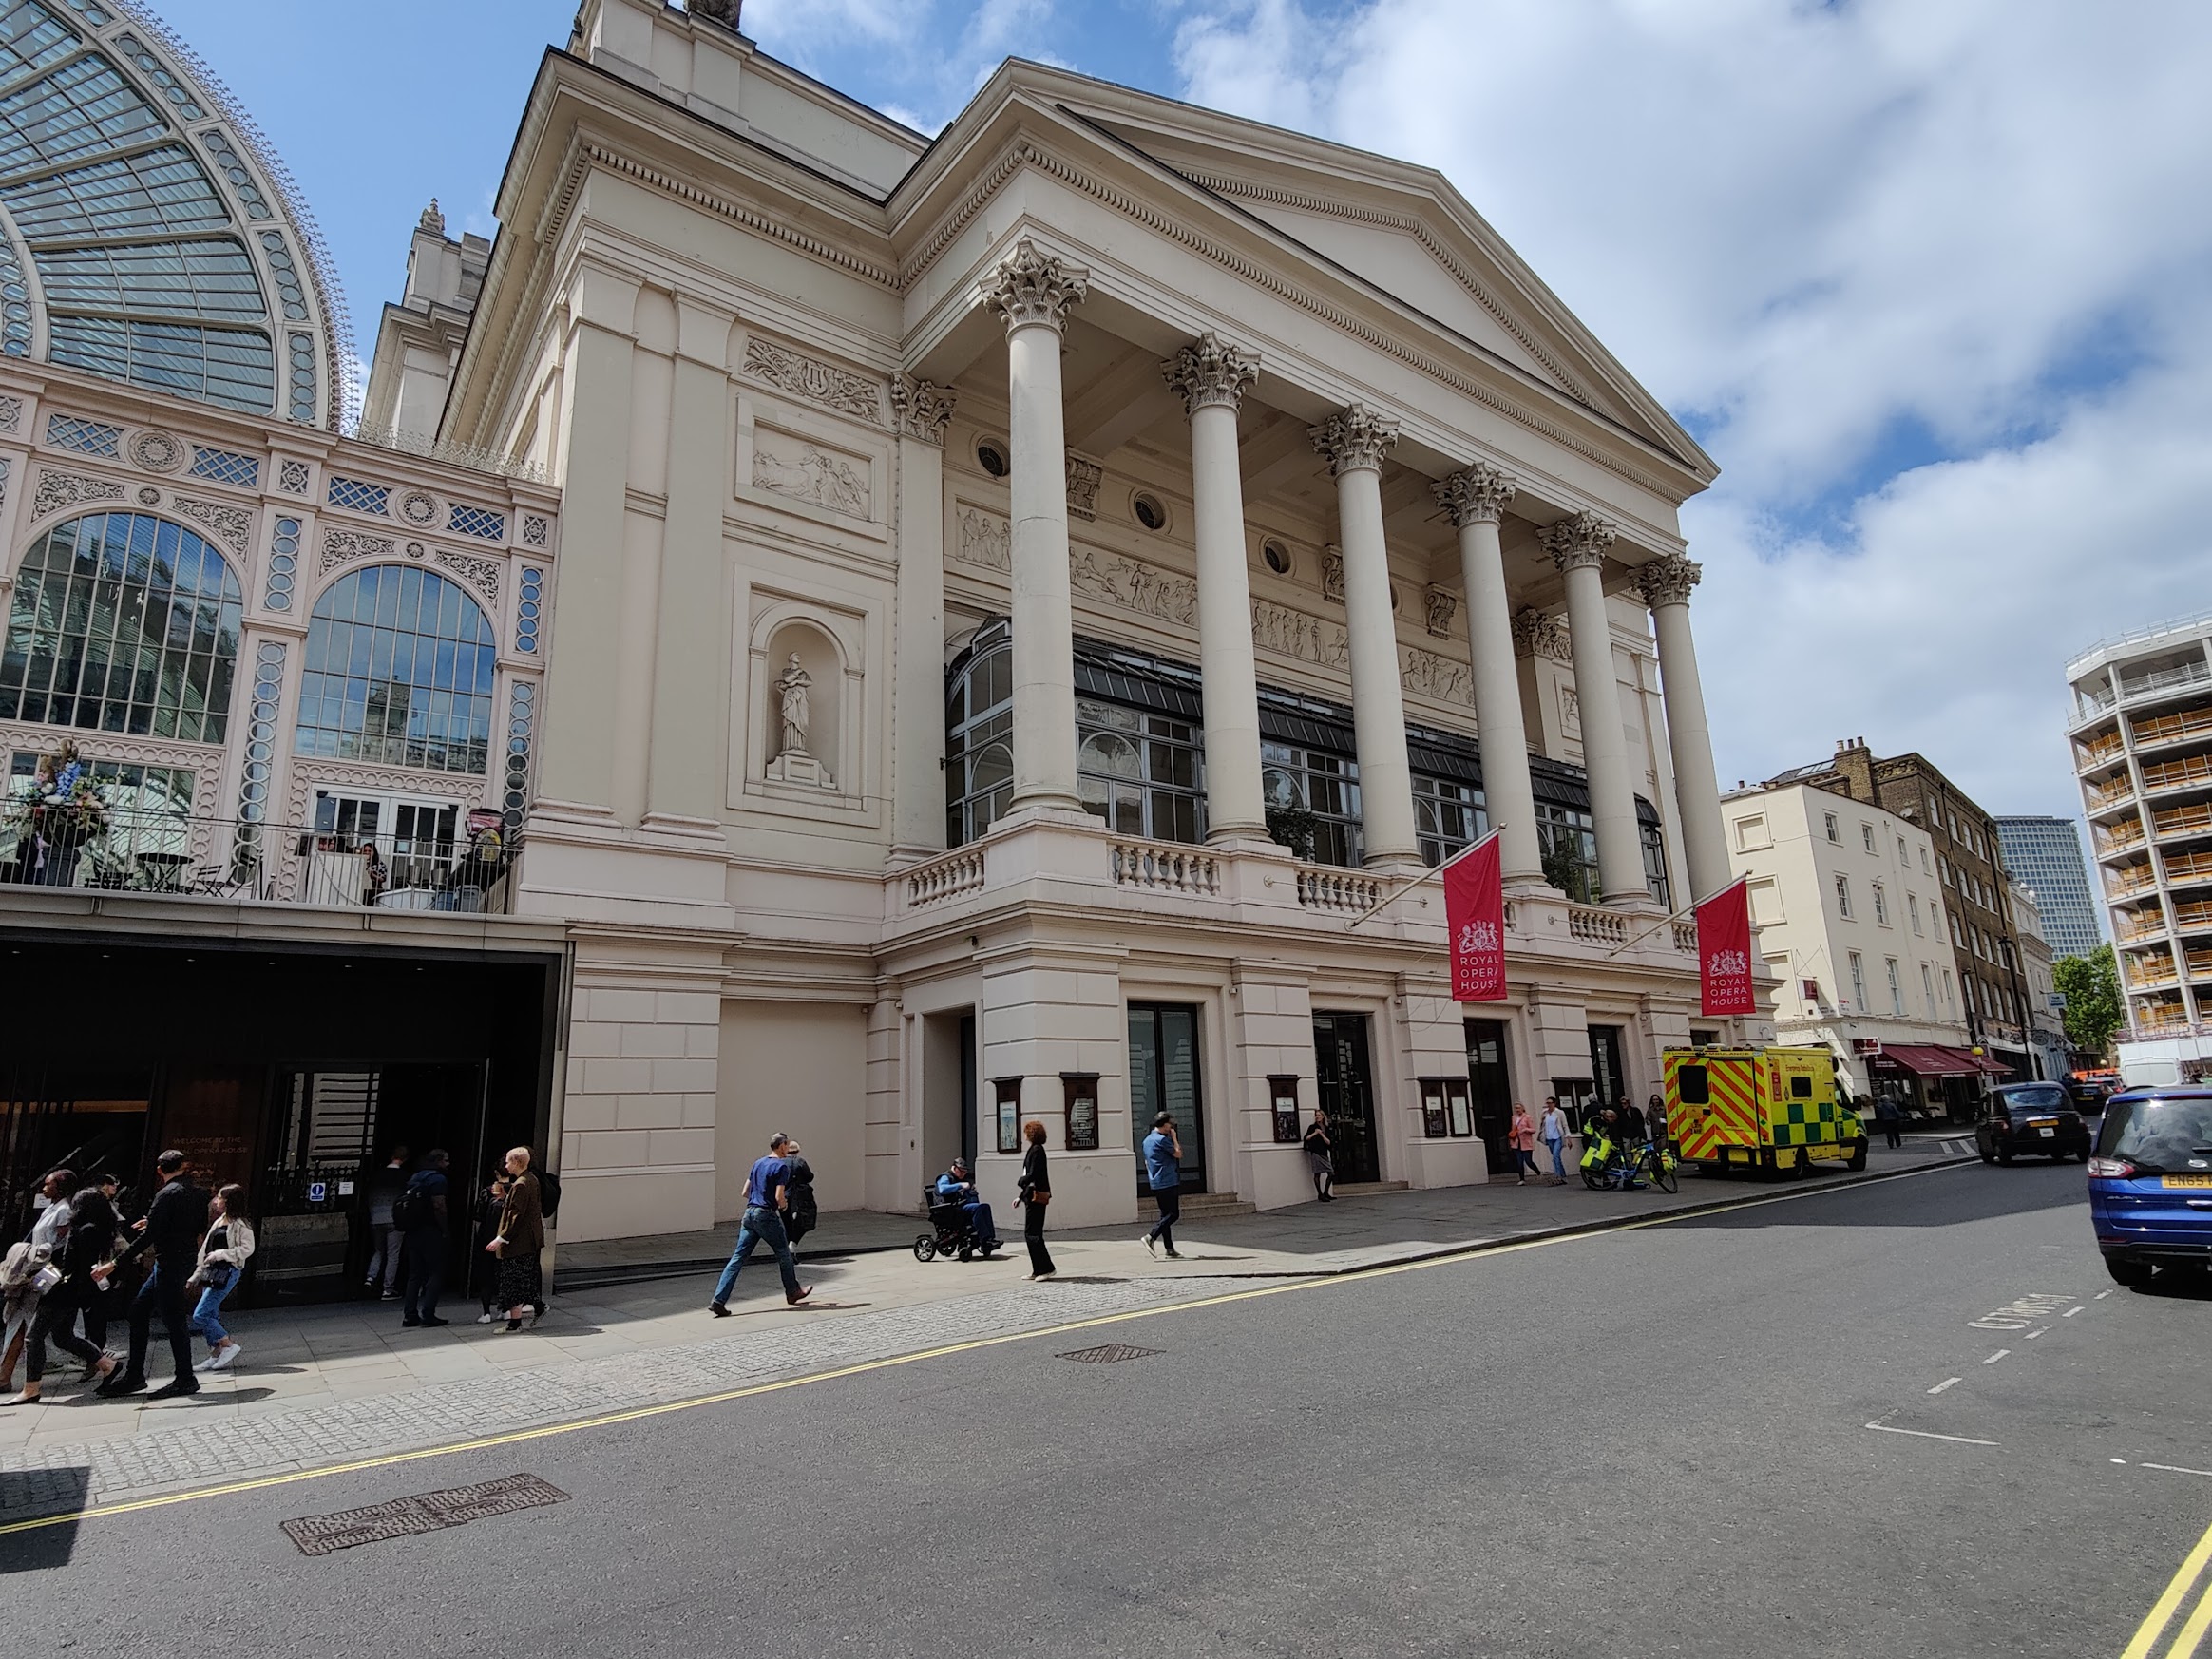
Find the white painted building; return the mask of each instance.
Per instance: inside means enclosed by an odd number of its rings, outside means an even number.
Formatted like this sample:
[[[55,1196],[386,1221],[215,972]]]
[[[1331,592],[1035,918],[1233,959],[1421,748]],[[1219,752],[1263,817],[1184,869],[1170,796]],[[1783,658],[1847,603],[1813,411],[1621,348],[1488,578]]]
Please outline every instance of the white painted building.
[[[1733,868],[1746,879],[1757,948],[1773,982],[1775,1041],[1827,1048],[1835,1057],[1840,1079],[1855,1096],[1888,1095],[1919,1109],[1944,1113],[1964,1102],[1984,1067],[1971,1051],[1943,917],[1943,889],[1926,830],[1880,808],[1812,785],[1794,782],[1736,791],[1722,798]]]
[[[974,1151],[992,1194],[1009,1193],[1020,1122],[1051,1130],[1058,1224],[1134,1217],[1141,1191],[1135,1141],[1160,1109],[1182,1121],[1193,1186],[1265,1206],[1308,1195],[1296,1122],[1319,1102],[1337,1119],[1342,1175],[1429,1186],[1484,1179],[1513,1100],[1651,1094],[1665,1046],[1764,1034],[1764,1023],[1699,1020],[1693,929],[1669,915],[1731,879],[1691,636],[1679,505],[1712,480],[1714,464],[1438,173],[1030,64],[1007,63],[933,143],[757,52],[726,3],[584,0],[568,48],[546,54],[523,114],[489,251],[416,227],[406,296],[384,313],[363,420],[375,465],[317,435],[293,560],[317,586],[372,543],[399,563],[444,548],[455,503],[501,513],[497,685],[535,672],[520,850],[470,950],[514,928],[560,951],[533,1138],[556,1150],[565,1239],[704,1228],[736,1212],[744,1170],[773,1128],[804,1136],[825,1206],[904,1210],[956,1152]],[[1439,888],[1394,890],[1496,822],[1503,828],[1511,1001],[1482,1009],[1449,1001]],[[339,938],[384,914],[309,885],[289,912]],[[151,937],[214,927],[158,894],[132,924]],[[312,698],[287,679],[266,700],[269,732],[295,734]],[[137,391],[136,425],[183,424],[176,401]],[[269,925],[259,892],[233,899],[247,927]],[[263,515],[245,556],[274,558]]]

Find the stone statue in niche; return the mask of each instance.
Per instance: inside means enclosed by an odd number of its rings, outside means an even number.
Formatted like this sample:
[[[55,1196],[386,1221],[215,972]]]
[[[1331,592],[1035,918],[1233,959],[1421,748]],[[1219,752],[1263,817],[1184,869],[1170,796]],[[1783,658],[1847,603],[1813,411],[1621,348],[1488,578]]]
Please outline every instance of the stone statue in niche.
[[[824,765],[808,751],[808,730],[810,719],[810,677],[796,652],[789,654],[783,674],[771,684],[778,699],[778,744],[764,774],[772,781],[834,789],[834,778]]]

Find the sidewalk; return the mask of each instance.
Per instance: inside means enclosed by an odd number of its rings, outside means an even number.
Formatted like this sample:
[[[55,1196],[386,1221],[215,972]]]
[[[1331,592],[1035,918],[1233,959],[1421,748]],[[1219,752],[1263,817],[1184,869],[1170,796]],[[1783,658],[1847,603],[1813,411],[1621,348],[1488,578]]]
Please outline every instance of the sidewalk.
[[[772,1259],[754,1258],[723,1322],[705,1315],[710,1272],[558,1294],[543,1323],[521,1333],[472,1324],[474,1304],[447,1304],[450,1327],[403,1330],[394,1303],[243,1312],[230,1324],[244,1351],[235,1369],[205,1376],[200,1396],[155,1404],[97,1399],[76,1382],[73,1363],[49,1367],[48,1402],[0,1412],[0,1521],[175,1487],[298,1468],[681,1399],[813,1370],[1215,1293],[1242,1282],[1329,1274],[1774,1193],[1838,1188],[1859,1178],[1840,1173],[1773,1186],[1687,1176],[1679,1195],[1504,1184],[1379,1194],[1192,1224],[1181,1231],[1182,1261],[1151,1258],[1133,1225],[1052,1233],[1059,1278],[1031,1285],[1019,1237],[994,1261],[916,1263],[910,1251],[884,1250],[802,1266],[816,1299],[803,1309],[782,1305]],[[1932,1142],[1872,1153],[1869,1175],[1956,1161]],[[895,1222],[910,1241],[914,1217],[876,1217],[841,1223],[838,1236],[864,1239]],[[165,1375],[166,1354],[157,1342],[155,1381]]]

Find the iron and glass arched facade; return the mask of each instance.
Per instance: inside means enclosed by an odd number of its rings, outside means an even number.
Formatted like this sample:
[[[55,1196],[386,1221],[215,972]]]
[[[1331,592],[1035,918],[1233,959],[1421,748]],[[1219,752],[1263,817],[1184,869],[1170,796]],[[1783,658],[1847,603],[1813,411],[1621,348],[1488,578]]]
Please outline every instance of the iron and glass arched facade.
[[[335,430],[343,403],[335,345],[343,337],[342,308],[311,221],[231,99],[157,22],[111,0],[0,0],[0,354],[51,362],[158,392]]]
[[[454,773],[486,774],[490,748],[497,639],[483,610],[461,586],[433,572],[409,565],[373,565],[350,573],[327,588],[315,603],[307,639],[296,734],[296,754]]]
[[[193,530],[151,514],[116,512],[86,515],[51,527],[30,547],[18,568],[4,645],[0,643],[0,719],[209,744],[225,741],[243,610],[239,582],[224,558]]]

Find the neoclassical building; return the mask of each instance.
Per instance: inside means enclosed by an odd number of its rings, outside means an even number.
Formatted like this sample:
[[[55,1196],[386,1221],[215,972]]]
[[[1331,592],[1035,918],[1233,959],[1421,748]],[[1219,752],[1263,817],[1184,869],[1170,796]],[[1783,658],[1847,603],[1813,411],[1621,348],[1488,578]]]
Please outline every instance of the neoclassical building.
[[[216,819],[254,768],[302,824],[347,768],[403,801],[499,815],[497,879],[469,911],[388,907],[314,873],[359,846],[289,830],[295,885],[133,900],[146,930],[292,928],[405,974],[419,954],[543,972],[480,1020],[475,1126],[526,1122],[564,1173],[563,1239],[701,1229],[736,1212],[745,1168],[775,1128],[803,1138],[826,1206],[904,1210],[956,1153],[1005,1197],[1023,1121],[1049,1126],[1060,1225],[1135,1216],[1143,1188],[1134,1144],[1160,1110],[1181,1123],[1189,1180],[1222,1204],[1288,1205],[1309,1195],[1297,1136],[1317,1105],[1331,1114],[1344,1181],[1462,1184],[1497,1168],[1511,1101],[1649,1095],[1666,1045],[1748,1034],[1700,1017],[1688,903],[1731,880],[1688,614],[1697,579],[1676,516],[1715,466],[1438,173],[1028,63],[1008,62],[933,142],[758,52],[730,1],[583,0],[571,40],[544,56],[503,178],[492,244],[415,227],[406,293],[382,312],[358,440],[337,435],[325,360],[312,420],[64,359],[53,328],[78,292],[36,270],[31,349],[16,365],[6,566],[20,595],[53,516],[20,505],[66,470],[140,489],[141,432],[246,456],[234,662],[287,654],[197,755]],[[474,605],[492,764],[458,773],[428,741],[364,757],[400,682],[372,665],[353,704],[334,693],[312,618],[353,568],[459,580]],[[1503,834],[1511,1000],[1479,1008],[1449,1001],[1440,888],[1422,873],[1496,825]],[[115,427],[117,452],[64,462],[52,416]],[[26,906],[115,907],[78,888],[0,887],[0,918]],[[260,262],[262,311],[221,326],[276,339],[284,294]],[[97,734],[75,715],[86,753],[150,762],[152,737]],[[27,753],[56,735],[8,702],[0,667],[0,722]],[[42,12],[109,52],[89,0]],[[481,887],[432,850],[421,885],[441,895]],[[214,145],[135,82],[193,160]],[[365,1001],[355,1027],[410,1033],[401,1007]],[[0,200],[35,266],[42,249],[0,170]],[[206,862],[231,868],[237,826],[211,826]],[[156,42],[154,67],[188,89],[204,82]],[[206,175],[230,222],[248,222],[219,169]],[[297,597],[267,604],[280,557]]]

